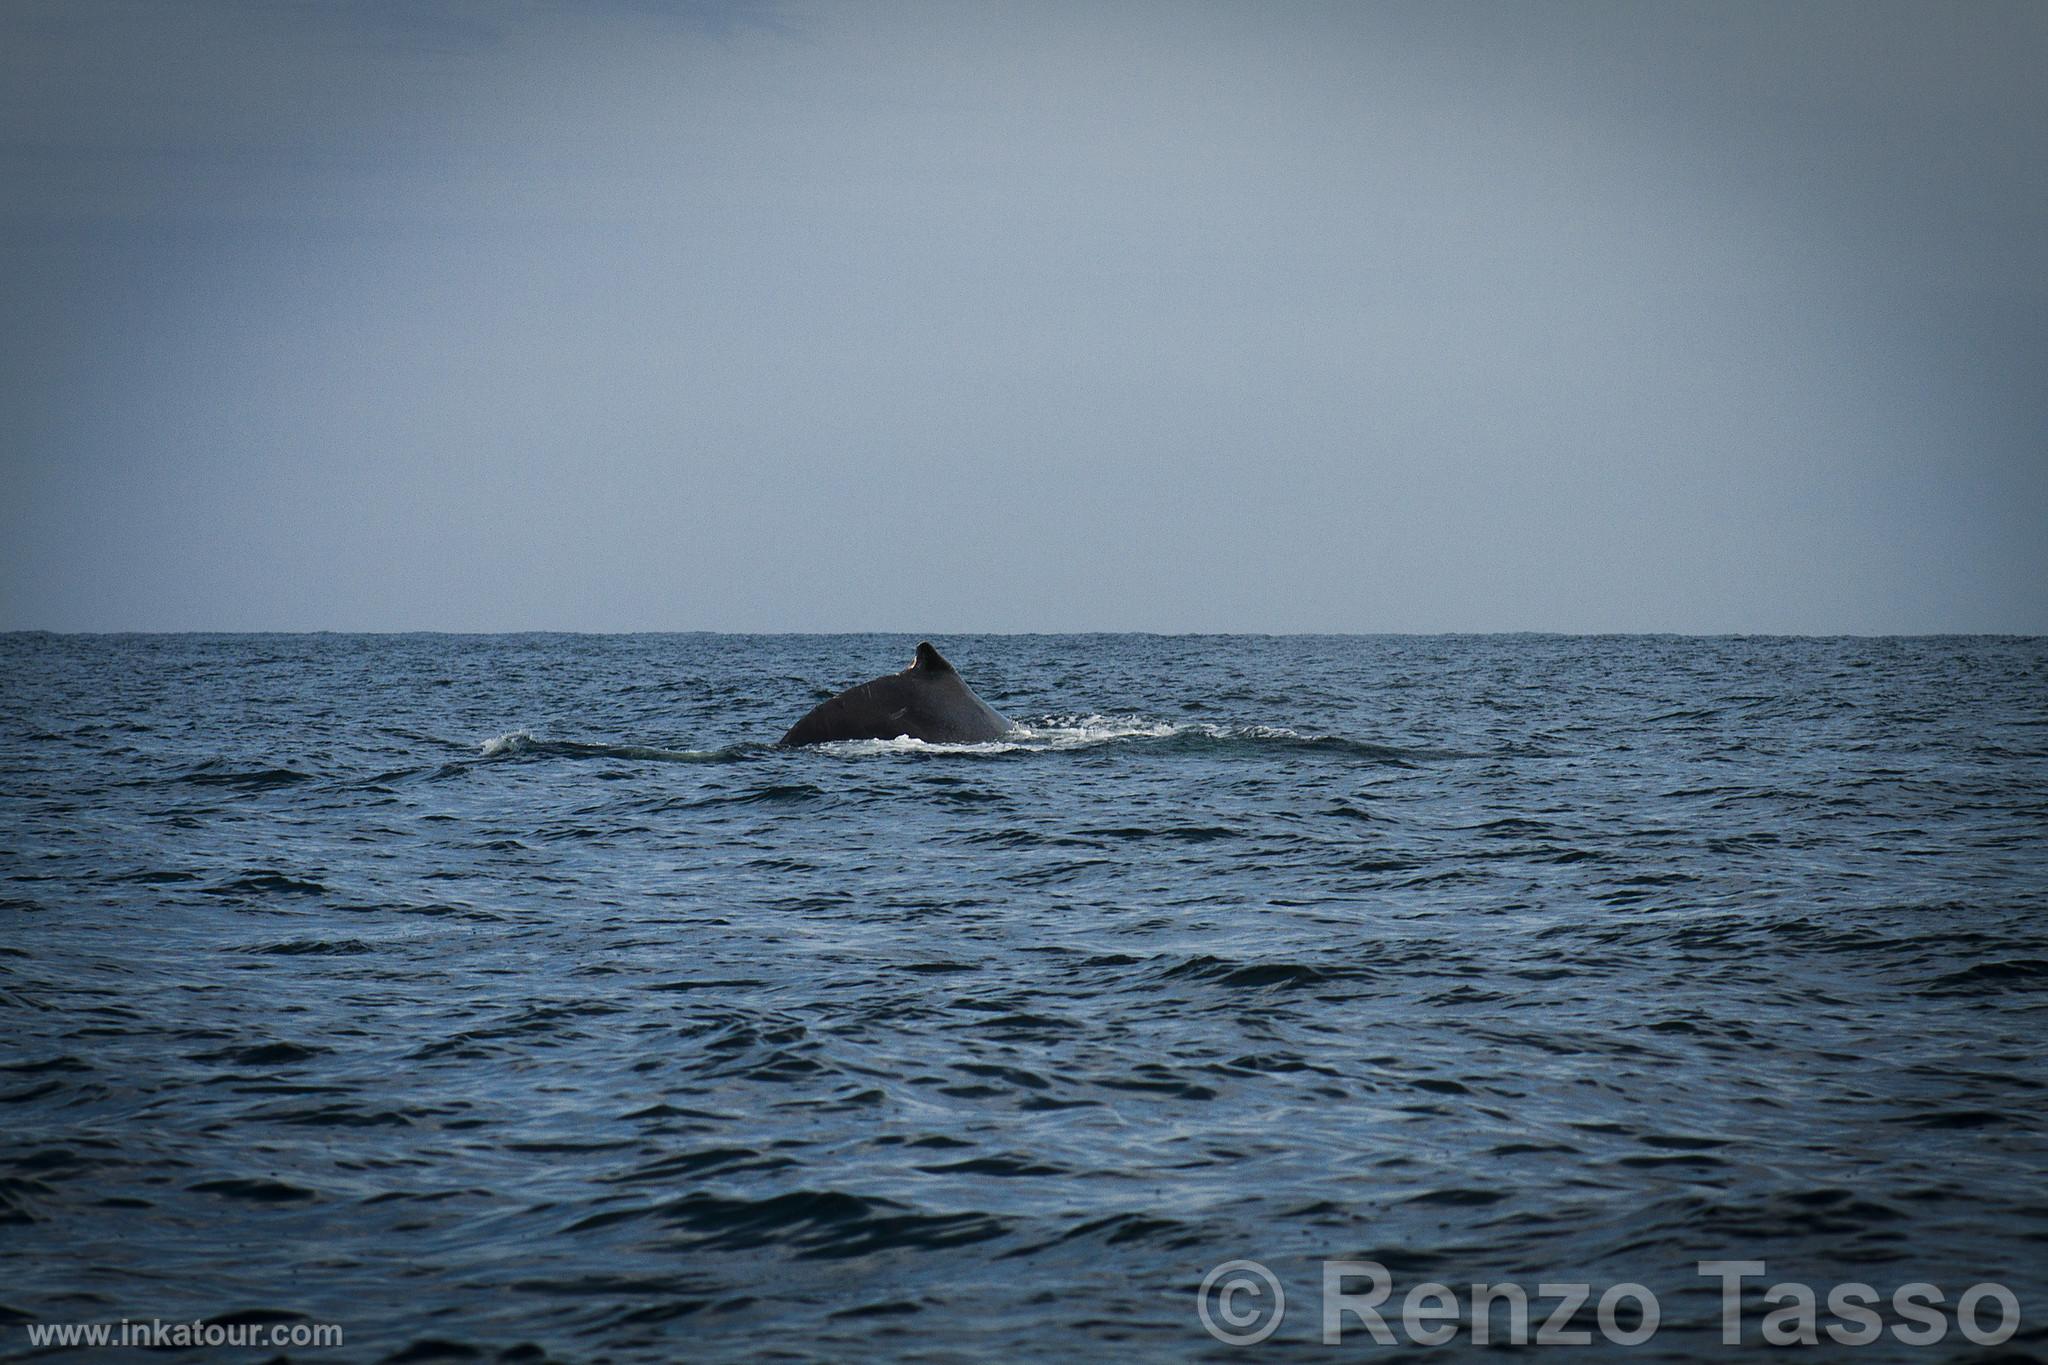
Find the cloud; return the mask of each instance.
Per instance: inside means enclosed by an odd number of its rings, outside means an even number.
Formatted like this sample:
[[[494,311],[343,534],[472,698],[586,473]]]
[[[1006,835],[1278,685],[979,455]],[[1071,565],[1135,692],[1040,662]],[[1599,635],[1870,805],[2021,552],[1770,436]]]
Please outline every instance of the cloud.
[[[14,16],[41,36],[0,45],[2,233],[19,268],[0,284],[0,425],[14,557],[0,616],[29,623],[481,626],[1919,629],[2043,622],[2040,331],[2048,98],[2022,77],[2038,11],[2029,8],[1177,5],[985,8],[528,4],[335,7],[36,8]],[[945,575],[905,579],[906,536],[944,557]]]

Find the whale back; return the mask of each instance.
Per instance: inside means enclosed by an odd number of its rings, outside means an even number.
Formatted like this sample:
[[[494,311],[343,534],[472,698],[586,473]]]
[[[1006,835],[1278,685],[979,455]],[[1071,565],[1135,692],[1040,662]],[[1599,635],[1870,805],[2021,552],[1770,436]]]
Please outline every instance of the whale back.
[[[811,709],[779,742],[788,747],[855,739],[888,739],[908,737],[934,743],[973,743],[999,738],[1010,729],[1010,723],[973,692],[950,663],[929,641],[919,643],[913,663],[901,673],[880,677],[847,690]]]

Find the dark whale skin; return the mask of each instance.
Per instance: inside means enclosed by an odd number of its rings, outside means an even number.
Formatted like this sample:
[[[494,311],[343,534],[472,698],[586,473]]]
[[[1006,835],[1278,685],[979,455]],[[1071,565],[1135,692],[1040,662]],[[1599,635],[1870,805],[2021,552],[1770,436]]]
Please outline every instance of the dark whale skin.
[[[778,743],[790,747],[846,740],[908,737],[935,743],[970,743],[998,739],[1011,729],[1010,723],[981,700],[928,641],[918,644],[914,663],[904,671],[860,684],[818,705],[797,722]]]

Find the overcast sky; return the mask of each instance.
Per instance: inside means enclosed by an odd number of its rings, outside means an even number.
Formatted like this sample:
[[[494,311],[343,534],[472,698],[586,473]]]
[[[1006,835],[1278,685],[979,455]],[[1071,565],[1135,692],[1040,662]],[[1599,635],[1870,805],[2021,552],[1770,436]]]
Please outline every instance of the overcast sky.
[[[680,3],[675,0],[4,0],[0,24],[0,628],[104,629],[2048,631],[2048,3],[1199,3]]]

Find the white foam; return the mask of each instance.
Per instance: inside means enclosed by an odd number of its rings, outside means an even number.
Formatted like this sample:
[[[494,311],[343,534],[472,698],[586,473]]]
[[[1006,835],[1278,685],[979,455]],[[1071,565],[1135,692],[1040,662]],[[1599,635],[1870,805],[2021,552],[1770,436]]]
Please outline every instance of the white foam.
[[[1019,747],[1067,749],[1137,738],[1168,738],[1183,732],[1188,727],[1134,716],[1090,715],[1050,716],[1037,723],[1018,725],[1011,734]]]
[[[851,755],[894,753],[938,753],[999,754],[1008,752],[1065,750],[1137,738],[1166,738],[1182,732],[1187,727],[1135,717],[1085,716],[1054,716],[1037,723],[1019,723],[1000,739],[970,743],[932,743],[909,737],[839,741],[820,746],[833,752]]]
[[[1327,735],[1305,733],[1286,727],[1253,724],[1253,725],[1224,728],[1208,726],[1210,733],[1216,737],[1259,739],[1293,740],[1309,742],[1331,738]]]
[[[1312,740],[1317,737],[1282,727],[1163,722],[1137,715],[1050,715],[1031,722],[1017,723],[1002,738],[974,743],[932,743],[909,737],[836,741],[817,746],[829,752],[852,756],[895,753],[996,754],[1024,751],[1065,751],[1130,740],[1167,739],[1186,734],[1221,740],[1238,739]],[[537,740],[529,730],[520,729],[482,741],[479,752],[486,758],[523,754],[543,745],[586,753],[607,753],[626,758],[649,758],[676,761],[703,761],[722,757],[722,751],[675,751],[628,746],[581,745]]]

